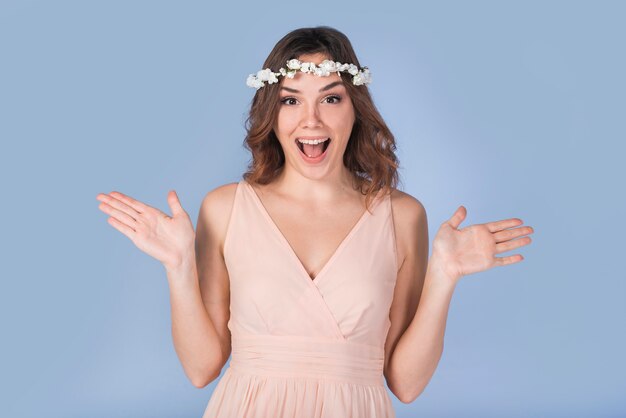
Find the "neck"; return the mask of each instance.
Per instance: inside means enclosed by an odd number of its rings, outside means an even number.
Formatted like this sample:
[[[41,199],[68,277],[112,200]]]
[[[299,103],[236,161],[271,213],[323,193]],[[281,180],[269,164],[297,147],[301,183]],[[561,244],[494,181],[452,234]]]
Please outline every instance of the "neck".
[[[282,194],[288,195],[300,201],[307,202],[324,202],[331,203],[342,199],[348,194],[354,194],[353,181],[353,175],[343,164],[339,169],[329,173],[321,178],[314,178],[306,177],[285,165],[280,173],[274,181],[274,188]]]

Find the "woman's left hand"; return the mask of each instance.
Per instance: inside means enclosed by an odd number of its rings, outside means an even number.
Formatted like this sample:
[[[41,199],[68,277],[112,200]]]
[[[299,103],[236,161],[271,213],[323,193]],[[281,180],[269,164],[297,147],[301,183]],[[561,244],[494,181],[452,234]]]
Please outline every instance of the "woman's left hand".
[[[496,255],[531,243],[531,237],[516,238],[535,232],[531,226],[520,227],[524,222],[518,218],[513,218],[481,224],[471,225],[461,229],[457,228],[467,215],[466,207],[460,206],[451,218],[442,224],[433,241],[433,249],[429,264],[443,271],[450,278],[456,282],[463,276],[489,269],[495,266],[501,266],[519,262],[524,259],[520,254],[504,257],[494,257]]]

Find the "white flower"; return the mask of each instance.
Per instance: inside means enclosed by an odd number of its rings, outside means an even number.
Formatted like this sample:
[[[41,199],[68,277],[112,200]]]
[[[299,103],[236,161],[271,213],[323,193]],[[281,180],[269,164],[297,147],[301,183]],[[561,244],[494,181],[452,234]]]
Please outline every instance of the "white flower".
[[[249,87],[253,87],[257,89],[257,90],[265,85],[264,84],[262,81],[258,80],[256,76],[254,74],[250,74],[247,79],[247,84]]]
[[[258,71],[257,74],[257,78],[262,81],[266,81],[270,84],[276,83],[279,81],[278,80],[275,73],[271,71],[271,69],[267,68],[266,69]]]
[[[371,74],[368,68],[366,67],[365,67],[362,72],[362,78],[364,79],[364,83],[367,84],[371,83]]]
[[[318,65],[312,62],[302,62],[297,59],[291,59],[287,61],[287,68],[280,68],[277,73],[268,68],[259,71],[255,74],[250,74],[245,83],[250,87],[256,88],[257,90],[265,85],[264,80],[269,84],[278,83],[278,76],[293,78],[298,70],[305,73],[311,73],[318,76],[328,76],[335,71],[340,77],[342,72],[347,72],[353,76],[352,81],[354,85],[362,85],[371,83],[371,75],[368,68],[364,66],[361,71],[356,65],[352,64],[336,62],[329,60],[324,60]]]
[[[301,71],[305,73],[308,73],[315,70],[315,64],[313,63],[308,62],[306,63],[302,63],[300,68],[300,72]]]
[[[299,60],[295,59],[290,59],[292,60],[287,61],[287,65],[288,69],[296,70],[300,69],[301,62]]]
[[[360,85],[369,84],[371,81],[371,77],[369,73],[365,71],[359,73],[353,77],[353,84],[356,85]]]
[[[323,74],[322,75],[326,76],[330,75],[330,72],[335,72],[336,70],[336,63],[330,60],[325,60],[320,64],[319,68],[322,70]]]
[[[256,75],[257,79],[261,80],[262,81],[266,81],[268,78],[268,69],[264,69],[266,70],[261,70],[257,71]]]
[[[330,73],[322,68],[323,67],[318,67],[314,69],[314,74],[318,76],[328,76]]]
[[[369,84],[371,81],[371,76],[368,69],[364,67],[364,70],[360,72],[353,77],[353,83],[354,85],[358,85]]]

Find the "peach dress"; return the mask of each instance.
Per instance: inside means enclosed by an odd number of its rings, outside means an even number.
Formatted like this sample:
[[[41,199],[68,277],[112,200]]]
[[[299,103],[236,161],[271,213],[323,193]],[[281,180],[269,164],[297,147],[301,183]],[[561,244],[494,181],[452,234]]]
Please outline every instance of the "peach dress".
[[[205,410],[203,418],[316,418],[320,417],[335,418],[388,418],[396,416],[383,378],[384,344],[390,325],[389,314],[398,270],[390,197],[379,192],[369,211],[365,211],[315,278],[311,278],[286,239],[269,215],[255,191],[246,180],[238,182],[224,246],[224,256],[230,279],[230,317],[228,324],[232,339],[232,356],[228,367],[217,384]]]

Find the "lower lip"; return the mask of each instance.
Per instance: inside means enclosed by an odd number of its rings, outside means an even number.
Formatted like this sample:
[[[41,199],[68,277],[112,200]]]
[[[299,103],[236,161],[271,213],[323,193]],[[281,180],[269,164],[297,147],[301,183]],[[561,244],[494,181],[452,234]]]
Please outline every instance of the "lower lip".
[[[321,162],[325,157],[329,149],[331,144],[329,143],[325,150],[322,154],[317,157],[313,158],[309,157],[303,152],[302,151],[298,145],[296,143],[296,146],[300,154],[305,161],[310,164],[315,164]]]

